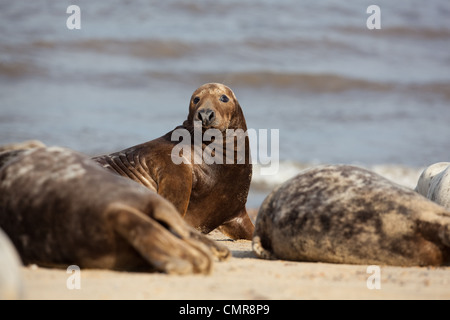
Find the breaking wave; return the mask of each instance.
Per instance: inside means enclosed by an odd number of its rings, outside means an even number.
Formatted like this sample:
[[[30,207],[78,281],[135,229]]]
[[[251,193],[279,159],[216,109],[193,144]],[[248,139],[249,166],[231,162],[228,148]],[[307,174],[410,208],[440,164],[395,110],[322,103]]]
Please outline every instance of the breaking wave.
[[[272,189],[297,175],[304,170],[317,165],[313,163],[302,163],[290,161],[282,161],[279,165],[279,169],[277,173],[273,175],[260,175],[259,165],[254,165],[254,170],[252,181],[252,190],[256,192],[266,192],[272,190]],[[354,164],[372,171],[400,185],[413,189],[415,188],[420,175],[425,168],[419,168],[400,165],[394,165],[388,164],[367,166],[356,164]]]

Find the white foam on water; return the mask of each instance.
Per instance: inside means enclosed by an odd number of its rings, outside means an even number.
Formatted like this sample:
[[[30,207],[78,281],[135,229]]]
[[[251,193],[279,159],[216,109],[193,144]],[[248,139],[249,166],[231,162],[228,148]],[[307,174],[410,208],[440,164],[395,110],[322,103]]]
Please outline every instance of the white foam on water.
[[[270,190],[299,174],[303,170],[316,166],[317,164],[300,163],[291,161],[280,162],[278,173],[273,175],[263,175],[259,174],[258,165],[254,165],[254,172],[252,180],[252,186],[253,190]],[[398,165],[384,164],[368,166],[357,164],[356,166],[362,167],[378,174],[397,184],[413,189],[414,189],[421,174],[424,168],[403,166],[404,165]]]
[[[258,208],[267,196],[274,188],[299,174],[303,170],[319,165],[318,163],[300,163],[292,161],[280,161],[279,168],[277,174],[271,175],[263,175],[259,174],[258,165],[254,165],[253,176],[247,203],[247,208]],[[419,178],[422,172],[426,168],[422,167],[412,167],[401,165],[383,164],[368,166],[358,164],[356,165],[374,172],[397,184],[413,189],[416,187]]]

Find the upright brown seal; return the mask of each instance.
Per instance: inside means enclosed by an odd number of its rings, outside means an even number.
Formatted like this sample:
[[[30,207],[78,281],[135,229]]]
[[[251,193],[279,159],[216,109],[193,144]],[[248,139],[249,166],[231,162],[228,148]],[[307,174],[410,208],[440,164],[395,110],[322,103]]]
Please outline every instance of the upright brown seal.
[[[234,239],[251,239],[254,227],[245,209],[252,173],[248,137],[244,137],[245,153],[239,153],[243,146],[234,146],[233,155],[224,153],[223,163],[209,163],[195,161],[194,157],[198,156],[199,150],[203,153],[212,142],[207,139],[200,140],[200,146],[195,147],[195,123],[201,123],[201,134],[206,133],[208,129],[215,129],[222,134],[223,150],[227,150],[226,145],[238,140],[235,136],[227,139],[227,132],[241,130],[246,133],[247,127],[243,112],[232,90],[223,84],[210,83],[197,88],[190,99],[188,118],[181,125],[160,138],[114,153],[93,158],[99,163],[114,172],[140,183],[172,202],[187,222],[204,233],[208,233],[219,227],[222,232]],[[174,140],[173,134],[185,130],[190,134],[190,144],[191,154],[185,162],[177,164],[172,161],[173,149],[181,142],[177,139]],[[232,159],[231,163],[225,158]]]
[[[259,257],[306,261],[358,264],[372,264],[408,266],[438,265],[450,263],[450,212],[410,189],[398,185],[370,171],[358,167],[343,165],[317,166],[304,171],[275,190],[265,199],[258,214],[252,247]]]
[[[6,156],[9,160],[0,167],[0,226],[11,239],[25,264],[34,263],[46,266],[62,266],[77,265],[82,268],[98,268],[134,270],[156,270],[169,273],[207,273],[211,270],[213,254],[221,258],[228,257],[229,251],[200,233],[185,222],[171,203],[152,191],[128,179],[107,172],[86,156],[67,149],[56,147],[50,147],[19,151],[12,151],[13,155],[1,152],[0,159]]]

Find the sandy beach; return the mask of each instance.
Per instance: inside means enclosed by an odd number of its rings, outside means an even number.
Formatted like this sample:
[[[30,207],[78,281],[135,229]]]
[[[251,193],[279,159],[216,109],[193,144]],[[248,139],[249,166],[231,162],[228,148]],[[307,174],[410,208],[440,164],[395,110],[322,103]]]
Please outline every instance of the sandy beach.
[[[367,265],[348,265],[321,263],[297,262],[281,260],[259,260],[252,251],[250,241],[232,241],[215,231],[208,236],[227,246],[232,251],[232,258],[223,262],[216,262],[211,275],[194,275],[182,276],[153,273],[134,273],[103,270],[81,270],[81,288],[69,290],[66,285],[69,275],[66,270],[42,268],[35,266],[23,267],[24,299],[157,299],[172,300],[197,299],[201,300],[230,299],[247,300],[258,299],[450,299],[450,267],[404,267],[380,266],[381,274],[381,289],[368,289],[367,280],[373,273],[367,273]]]

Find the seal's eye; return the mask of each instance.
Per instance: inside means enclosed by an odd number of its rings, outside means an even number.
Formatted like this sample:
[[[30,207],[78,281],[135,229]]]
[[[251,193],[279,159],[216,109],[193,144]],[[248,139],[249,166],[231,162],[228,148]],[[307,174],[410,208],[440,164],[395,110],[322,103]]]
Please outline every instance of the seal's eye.
[[[221,101],[225,103],[229,101],[229,99],[226,95],[222,95],[219,99]]]
[[[200,101],[200,98],[199,97],[195,97],[193,100],[193,103],[196,104]]]

